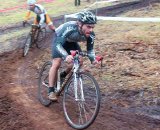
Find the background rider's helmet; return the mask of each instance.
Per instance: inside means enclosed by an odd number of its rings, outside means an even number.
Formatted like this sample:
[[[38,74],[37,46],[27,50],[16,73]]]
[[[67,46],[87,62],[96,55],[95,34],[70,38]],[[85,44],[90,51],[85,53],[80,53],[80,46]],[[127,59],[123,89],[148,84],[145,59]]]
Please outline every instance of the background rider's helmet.
[[[96,24],[97,22],[97,18],[96,17],[92,12],[88,11],[83,11],[79,13],[78,16],[78,21],[82,22],[84,24]]]
[[[27,0],[27,4],[30,5],[36,4],[36,0]]]

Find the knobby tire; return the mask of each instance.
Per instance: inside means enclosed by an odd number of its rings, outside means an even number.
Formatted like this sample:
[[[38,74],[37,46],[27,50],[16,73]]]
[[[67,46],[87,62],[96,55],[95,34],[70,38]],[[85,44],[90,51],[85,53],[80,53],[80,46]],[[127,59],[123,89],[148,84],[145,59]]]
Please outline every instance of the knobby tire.
[[[46,28],[41,28],[43,29],[37,30],[39,31],[38,34],[36,41],[36,45],[38,49],[39,48],[40,49],[41,47],[42,49],[45,44],[44,42],[46,37]]]
[[[97,116],[100,108],[100,99],[101,99],[99,86],[94,77],[90,74],[86,72],[80,72],[79,74],[83,81],[83,86],[85,101],[75,101],[74,93],[73,78],[74,80],[73,76],[72,78],[68,83],[65,88],[63,98],[63,105],[64,113],[67,123],[72,127],[76,129],[84,129],[88,127],[93,123]],[[79,117],[81,119],[78,119],[78,115]],[[81,114],[85,113],[84,114],[84,115]],[[91,106],[94,105],[96,106]],[[82,121],[84,121],[85,119],[85,122]],[[94,92],[95,90],[95,94]],[[80,110],[81,109],[83,110]],[[83,119],[84,117],[84,120]]]
[[[32,39],[31,34],[29,34],[26,39],[24,45],[23,51],[23,55],[24,57],[28,54],[32,41]]]

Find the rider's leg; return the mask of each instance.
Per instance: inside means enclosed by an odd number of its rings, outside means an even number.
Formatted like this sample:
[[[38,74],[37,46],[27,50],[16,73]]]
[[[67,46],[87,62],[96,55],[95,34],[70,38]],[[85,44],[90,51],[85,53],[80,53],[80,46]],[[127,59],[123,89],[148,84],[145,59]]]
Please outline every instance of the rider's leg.
[[[34,22],[32,22],[36,25],[39,24],[40,18],[38,15],[34,18]]]
[[[61,62],[61,58],[54,58],[52,62],[52,67],[50,68],[49,75],[49,91],[48,89],[49,95],[49,99],[55,101],[57,100],[56,94],[54,92],[56,83],[57,73],[58,70],[60,66]]]
[[[67,75],[68,74],[69,74],[72,69],[73,64],[66,64],[65,67],[66,65],[66,69],[62,72],[60,74],[61,79],[61,83],[62,83]]]
[[[66,42],[64,46],[64,47],[68,54],[72,54],[69,52],[72,50],[76,50],[81,51],[81,49],[78,43],[74,42]],[[61,76],[62,74],[62,78],[66,78],[64,77],[71,71],[73,64],[71,63],[66,65],[67,66],[65,71],[63,72],[62,72]],[[80,59],[80,64],[82,64],[82,56]]]
[[[33,25],[34,23],[34,25],[38,25],[39,23],[40,17],[37,15],[34,19]],[[32,28],[34,29],[32,30],[34,34],[34,40],[38,39],[37,38],[37,36],[38,30],[36,28]]]
[[[70,64],[66,64],[66,70],[64,70],[63,73],[62,71],[60,75],[62,79],[63,82],[63,80],[67,75],[68,74],[69,74],[72,69],[73,65],[71,62]],[[82,56],[79,57],[80,59],[79,58],[80,64],[81,67],[83,64],[83,60]]]
[[[73,64],[71,63],[66,65],[67,67],[65,71],[67,74],[70,72],[73,66]]]

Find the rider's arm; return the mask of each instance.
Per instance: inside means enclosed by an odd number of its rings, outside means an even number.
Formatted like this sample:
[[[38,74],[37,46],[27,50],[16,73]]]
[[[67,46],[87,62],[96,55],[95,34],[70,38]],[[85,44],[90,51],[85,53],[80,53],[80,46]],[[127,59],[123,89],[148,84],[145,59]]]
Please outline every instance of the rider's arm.
[[[67,59],[66,58],[69,54],[67,52],[63,47],[62,45],[64,45],[67,40],[68,39],[69,39],[72,34],[73,34],[75,30],[73,26],[69,24],[63,24],[57,28],[56,31],[57,37],[56,38],[56,42],[54,43],[56,47],[57,52],[61,55],[63,59]]]
[[[31,14],[31,12],[32,11],[28,10],[25,17],[25,21],[27,21],[29,18]]]
[[[91,62],[95,61],[95,53],[93,49],[88,51],[88,56]]]
[[[91,35],[87,40],[87,50],[88,56],[91,62],[93,62],[95,59],[95,53],[93,48],[94,44],[95,35],[93,32]]]
[[[63,59],[67,59],[66,58],[68,55],[67,51],[64,49],[62,45],[65,43],[65,39],[62,37],[57,37],[56,40],[56,44],[55,42],[56,46],[56,49],[60,55],[61,55]]]

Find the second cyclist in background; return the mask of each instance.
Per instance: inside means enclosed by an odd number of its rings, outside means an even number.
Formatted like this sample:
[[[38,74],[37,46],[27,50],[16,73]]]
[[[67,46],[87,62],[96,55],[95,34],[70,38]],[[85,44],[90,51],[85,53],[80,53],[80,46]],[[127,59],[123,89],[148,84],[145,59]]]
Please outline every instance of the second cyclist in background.
[[[39,25],[42,29],[43,27],[45,22],[47,24],[51,30],[55,31],[55,25],[54,27],[53,23],[50,18],[48,14],[47,13],[47,12],[42,5],[38,4],[36,4],[36,0],[27,0],[28,10],[26,14],[25,19],[23,22],[24,26],[25,24],[29,19],[32,11],[33,12],[36,14],[36,18],[34,20],[34,24]]]

